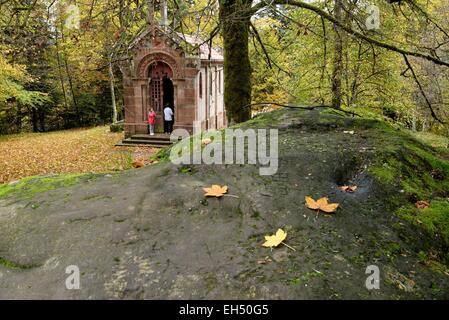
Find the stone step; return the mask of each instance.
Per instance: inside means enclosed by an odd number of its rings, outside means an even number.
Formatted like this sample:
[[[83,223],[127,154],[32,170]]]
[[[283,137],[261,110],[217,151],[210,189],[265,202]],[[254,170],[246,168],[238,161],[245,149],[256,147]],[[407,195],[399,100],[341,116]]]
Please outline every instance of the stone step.
[[[147,140],[156,141],[154,140],[161,141],[170,141],[170,136],[166,134],[156,134],[152,136],[148,134],[137,134],[132,136],[128,139],[137,140]]]
[[[136,134],[130,137],[125,139],[120,143],[116,144],[116,146],[137,146],[142,145],[161,148],[166,147],[171,145],[170,136],[167,134],[161,134],[159,133],[152,136],[148,134]]]
[[[114,146],[121,147],[136,147],[141,146],[157,148],[163,148],[167,146],[165,145],[157,145],[149,143],[148,142],[143,144],[128,143],[124,142],[119,142],[121,143],[118,143]]]
[[[145,139],[140,139],[132,138],[134,139],[129,138],[123,140],[122,143],[135,144],[150,144],[163,146],[167,146],[172,144],[169,140],[167,141],[168,140],[151,139],[153,140]]]

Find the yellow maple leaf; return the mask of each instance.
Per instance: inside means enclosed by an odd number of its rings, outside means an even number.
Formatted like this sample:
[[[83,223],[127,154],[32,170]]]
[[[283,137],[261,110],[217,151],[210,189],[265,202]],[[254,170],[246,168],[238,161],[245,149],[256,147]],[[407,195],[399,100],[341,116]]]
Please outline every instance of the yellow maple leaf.
[[[335,212],[339,205],[338,203],[329,203],[327,197],[323,197],[319,199],[316,201],[310,197],[306,196],[305,198],[306,204],[307,207],[314,210],[320,210],[327,213],[331,213]]]
[[[280,244],[286,239],[287,235],[288,234],[281,229],[278,229],[275,235],[267,236],[265,236],[265,240],[267,240],[263,244],[264,247],[276,247]]]
[[[207,196],[216,197],[222,197],[228,191],[228,187],[227,186],[213,185],[209,188],[204,188],[202,189],[206,192],[205,194],[206,198]]]

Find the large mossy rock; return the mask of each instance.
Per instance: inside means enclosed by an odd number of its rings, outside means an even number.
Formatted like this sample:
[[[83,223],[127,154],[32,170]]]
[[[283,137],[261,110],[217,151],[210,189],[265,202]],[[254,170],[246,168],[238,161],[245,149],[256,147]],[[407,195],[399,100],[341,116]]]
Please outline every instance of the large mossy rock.
[[[110,175],[97,175],[65,183],[61,177],[57,183],[30,181],[31,185],[19,183],[0,187],[0,298],[178,298],[213,299],[217,298],[362,299],[449,298],[448,256],[448,171],[447,149],[438,150],[416,139],[407,131],[380,121],[348,117],[333,110],[281,110],[261,115],[238,126],[242,128],[274,128],[279,130],[279,170],[274,176],[261,176],[256,165],[175,165],[168,161],[169,148],[160,152],[157,165]],[[335,214],[325,215],[306,208],[304,196],[325,197],[341,205]],[[288,233],[286,243],[297,251],[281,246],[272,250],[262,247],[265,235],[273,234],[280,227]],[[77,264],[81,273],[81,290],[65,290],[65,267]],[[380,290],[367,290],[365,270],[371,264],[380,268]],[[228,185],[231,197],[204,198],[203,188],[213,184]],[[344,193],[337,187],[348,184],[359,186],[355,193]],[[431,205],[425,209],[415,209],[416,200],[425,200]]]

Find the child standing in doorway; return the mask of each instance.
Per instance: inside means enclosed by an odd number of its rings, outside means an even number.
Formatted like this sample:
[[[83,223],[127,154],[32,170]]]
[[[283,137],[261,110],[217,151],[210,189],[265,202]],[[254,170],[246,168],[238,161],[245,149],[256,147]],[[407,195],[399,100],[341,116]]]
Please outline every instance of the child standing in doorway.
[[[154,131],[156,120],[157,115],[153,108],[151,108],[148,115],[148,130],[150,134],[150,135],[154,135]]]

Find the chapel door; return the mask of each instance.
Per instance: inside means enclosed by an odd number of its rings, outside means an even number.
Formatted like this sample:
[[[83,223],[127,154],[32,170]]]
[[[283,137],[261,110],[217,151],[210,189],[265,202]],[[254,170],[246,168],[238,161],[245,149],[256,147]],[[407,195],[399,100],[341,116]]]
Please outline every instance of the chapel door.
[[[150,107],[154,108],[155,112],[159,114],[162,110],[162,102],[163,104],[162,97],[163,97],[162,92],[161,78],[159,78],[157,74],[156,76],[152,77],[150,81]]]
[[[164,83],[164,79],[171,78],[173,74],[172,70],[165,62],[157,61],[150,67],[149,72],[149,78],[150,82],[149,91],[149,105],[154,108],[154,109],[158,115],[162,115],[164,106],[164,87],[167,92],[167,87]],[[167,99],[166,95],[165,93],[165,99]]]

